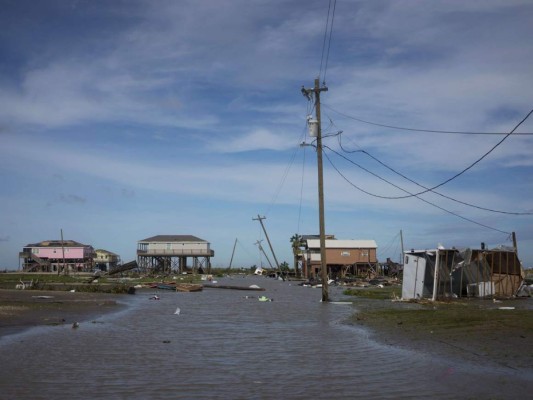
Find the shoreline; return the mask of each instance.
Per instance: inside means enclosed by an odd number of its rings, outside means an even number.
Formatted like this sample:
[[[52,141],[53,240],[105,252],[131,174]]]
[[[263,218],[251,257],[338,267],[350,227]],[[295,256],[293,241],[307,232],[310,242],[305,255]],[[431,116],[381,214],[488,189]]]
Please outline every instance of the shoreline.
[[[477,364],[498,366],[518,371],[533,369],[533,311],[531,307],[531,300],[522,300],[515,299],[504,302],[509,306],[515,306],[514,310],[501,310],[490,302],[454,303],[419,304],[413,303],[394,303],[378,301],[364,301],[356,304],[357,310],[352,317],[350,323],[363,328],[368,332],[371,339],[382,345],[418,352],[448,360],[460,360]]]
[[[0,337],[21,333],[31,328],[41,326],[71,325],[77,322],[84,322],[95,319],[106,314],[122,310],[125,306],[118,301],[122,295],[117,294],[35,290],[22,290],[0,289]]]

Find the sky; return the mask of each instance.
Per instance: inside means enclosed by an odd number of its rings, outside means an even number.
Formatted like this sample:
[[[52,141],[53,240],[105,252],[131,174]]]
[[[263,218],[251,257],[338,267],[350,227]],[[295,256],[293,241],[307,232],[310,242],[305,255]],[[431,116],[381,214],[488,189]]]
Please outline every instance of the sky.
[[[278,261],[292,263],[291,236],[319,233],[316,146],[307,132],[307,116],[315,113],[314,101],[302,96],[301,87],[312,88],[316,79],[329,90],[320,93],[324,165],[325,231],[339,239],[375,239],[380,261],[400,259],[402,237],[405,250],[449,247],[511,246],[510,233],[516,232],[519,256],[526,267],[533,266],[533,134],[533,115],[507,136],[533,109],[533,1],[525,0],[417,1],[289,0],[105,0],[0,0],[0,269],[19,269],[18,254],[26,244],[63,237],[117,253],[125,263],[136,258],[137,241],[160,234],[193,235],[208,241],[215,252],[212,267],[228,267],[235,246],[233,267],[268,266],[268,259],[259,251],[258,241],[274,263],[257,217],[261,216]]]

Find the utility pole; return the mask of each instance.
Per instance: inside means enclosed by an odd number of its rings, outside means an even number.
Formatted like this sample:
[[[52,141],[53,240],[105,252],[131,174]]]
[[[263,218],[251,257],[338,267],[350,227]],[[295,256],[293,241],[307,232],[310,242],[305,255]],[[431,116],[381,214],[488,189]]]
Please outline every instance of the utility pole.
[[[63,269],[63,273],[66,275],[68,275],[67,266],[66,268],[65,259],[65,253],[63,237],[63,231],[62,229],[60,230],[61,240],[62,253]],[[60,275],[60,270],[58,267],[58,275]]]
[[[328,277],[325,242],[325,228],[324,205],[323,172],[322,149],[321,117],[320,104],[320,92],[329,90],[327,87],[320,87],[319,80],[317,77],[314,82],[314,88],[310,89],[302,88],[302,92],[308,99],[313,92],[315,99],[315,108],[317,123],[317,155],[318,179],[319,218],[320,240],[321,268],[322,292],[322,301],[325,302],[329,301]]]
[[[237,243],[237,239],[236,237],[234,244],[232,253],[229,265],[228,271],[231,271],[232,264],[235,251],[235,250]]]
[[[258,220],[260,223],[268,243],[272,254],[274,258],[277,268],[278,272],[280,272],[280,267],[277,259],[270,241],[262,220],[265,219],[266,219],[266,217],[262,217],[258,214],[257,218],[252,218],[252,220]]]
[[[265,252],[263,246],[262,248],[261,241],[259,240],[254,244],[258,245],[259,250],[263,253],[271,268],[273,268],[272,264],[270,260]]]
[[[400,231],[400,235],[401,247],[400,264],[403,265],[404,263],[404,248],[403,237],[403,233],[401,229]]]
[[[518,254],[517,249],[517,241],[515,232],[512,232],[512,237],[513,247],[516,254]]]

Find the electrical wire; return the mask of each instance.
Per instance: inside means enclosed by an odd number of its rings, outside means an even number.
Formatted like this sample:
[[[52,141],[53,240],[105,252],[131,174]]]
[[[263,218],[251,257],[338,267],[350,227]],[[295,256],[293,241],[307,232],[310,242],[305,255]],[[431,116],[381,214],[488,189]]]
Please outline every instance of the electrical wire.
[[[334,21],[336,6],[336,0],[333,0],[333,9],[330,27],[329,39],[327,51],[326,61],[324,70],[323,83],[324,87],[326,84],[326,78],[329,59],[329,55],[331,46],[332,33]],[[331,0],[330,1],[330,6],[331,4]]]
[[[454,212],[448,210],[440,206],[414,194],[390,182],[376,174],[361,166],[355,163],[355,165],[373,175],[379,179],[395,187],[404,192],[409,194],[423,202],[439,209],[447,213],[469,222],[485,228],[509,235],[510,233],[481,223],[460,215]],[[373,197],[387,199],[389,199],[385,196],[381,196],[367,191],[359,187],[349,180],[334,164],[326,152],[324,154],[331,165],[340,176],[348,183],[353,187],[362,192]],[[327,149],[346,159],[340,154],[327,146],[323,146],[324,149]]]
[[[321,107],[322,106],[346,118],[354,120],[363,123],[376,126],[393,129],[400,130],[418,132],[433,133],[454,134],[477,135],[508,135],[508,133],[502,132],[480,132],[458,131],[437,130],[431,129],[422,129],[403,127],[379,123],[366,120],[343,113],[334,109],[325,103],[321,103]],[[524,132],[520,133],[514,133],[514,135],[533,135],[533,133],[529,132]]]
[[[329,56],[331,45],[332,33],[334,21],[336,6],[336,0],[330,0],[329,2],[327,18],[324,33],[320,66],[319,73],[319,80],[322,75],[322,68],[324,64],[324,70],[322,82],[324,86],[325,85]],[[324,59],[324,54],[326,53],[325,62]],[[329,40],[328,37],[328,27],[329,29]],[[326,40],[327,42],[327,51],[326,48]],[[333,3],[333,10],[332,7],[332,1]],[[329,18],[331,14],[331,19]]]
[[[402,199],[411,197],[426,193],[431,192],[442,197],[460,204],[485,211],[496,213],[511,215],[533,215],[533,212],[514,212],[498,210],[483,207],[479,206],[459,200],[443,194],[427,187],[413,180],[384,163],[363,149],[351,151],[345,149],[342,145],[341,135],[339,135],[339,145],[342,150],[347,153],[352,153],[359,152],[366,155],[394,173],[414,184],[427,190],[412,195],[402,196],[391,196],[387,198],[392,199]]]
[[[299,204],[298,219],[297,228],[296,232],[299,233],[300,232],[301,214],[302,209],[303,193],[304,185],[305,169],[306,153],[305,146],[303,152],[302,171],[302,175],[300,191],[300,199]]]
[[[329,2],[328,11],[325,29],[324,31],[324,35],[322,47],[321,58],[319,72],[318,76],[320,77],[322,73],[322,69],[324,61],[324,52],[325,54],[327,35],[330,17],[331,5],[331,0]]]
[[[264,213],[264,215],[268,215],[273,206],[276,202],[283,187],[287,177],[293,164],[297,154],[300,146],[301,141],[300,139],[298,144],[295,148],[293,152],[285,169],[281,179],[275,192],[268,207]],[[299,138],[305,137],[306,132],[307,122]]]

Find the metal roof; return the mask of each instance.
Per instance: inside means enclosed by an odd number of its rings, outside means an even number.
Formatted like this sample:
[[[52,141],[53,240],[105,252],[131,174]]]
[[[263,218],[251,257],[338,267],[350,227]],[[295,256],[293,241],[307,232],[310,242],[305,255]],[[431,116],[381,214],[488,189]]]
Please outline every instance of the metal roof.
[[[377,248],[377,243],[373,240],[326,240],[326,248]],[[320,239],[311,239],[307,241],[307,248],[320,248]]]
[[[33,244],[28,244],[24,247],[62,247],[60,246],[67,247],[88,247],[88,245],[82,244],[78,242],[71,240],[48,240]]]
[[[158,235],[152,237],[141,240],[138,242],[163,242],[167,243],[174,242],[208,242],[193,235]]]

